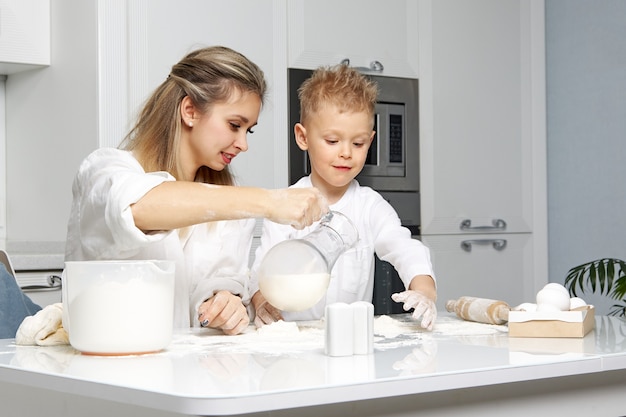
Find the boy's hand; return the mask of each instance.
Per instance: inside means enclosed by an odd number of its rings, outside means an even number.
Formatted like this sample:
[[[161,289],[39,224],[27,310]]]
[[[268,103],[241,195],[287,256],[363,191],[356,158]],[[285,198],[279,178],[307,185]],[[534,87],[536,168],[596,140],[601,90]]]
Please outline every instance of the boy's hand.
[[[412,290],[408,290],[403,292],[392,294],[391,297],[394,301],[404,303],[403,308],[406,311],[413,309],[412,317],[417,320],[421,317],[421,321],[420,326],[428,330],[432,330],[435,321],[437,316],[437,309],[434,301],[419,291]]]
[[[269,324],[283,319],[281,311],[269,303],[259,291],[257,291],[252,298],[252,303],[256,313],[254,323],[258,329],[264,325]]]

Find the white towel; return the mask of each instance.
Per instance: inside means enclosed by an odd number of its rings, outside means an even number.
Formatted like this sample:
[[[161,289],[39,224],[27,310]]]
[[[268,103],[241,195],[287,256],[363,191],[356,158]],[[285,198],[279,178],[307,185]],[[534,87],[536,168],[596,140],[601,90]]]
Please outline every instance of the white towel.
[[[55,303],[45,307],[34,315],[26,317],[20,325],[16,333],[16,345],[33,345],[42,346],[65,345],[69,344],[69,337],[62,325],[62,317],[63,307],[62,303]]]

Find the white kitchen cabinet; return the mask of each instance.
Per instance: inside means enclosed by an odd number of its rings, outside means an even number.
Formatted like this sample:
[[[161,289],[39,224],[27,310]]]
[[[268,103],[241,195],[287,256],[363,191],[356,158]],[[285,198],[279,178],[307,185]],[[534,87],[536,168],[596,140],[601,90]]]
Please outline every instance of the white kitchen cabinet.
[[[487,234],[461,235],[434,235],[422,236],[421,241],[430,248],[432,260],[438,280],[438,307],[443,309],[447,300],[456,299],[462,296],[473,296],[506,301],[513,306],[525,302],[534,302],[534,286],[532,281],[527,279],[533,275],[533,241],[531,232],[518,234]]]
[[[16,272],[16,279],[19,285],[30,299],[37,304],[42,307],[62,301],[61,278],[62,270],[49,270],[47,271],[36,271]]]
[[[434,267],[442,289],[440,304],[446,303],[442,298],[466,295],[484,296],[491,294],[510,302],[532,301],[536,293],[547,280],[547,242],[545,96],[544,1],[502,0],[438,0],[420,2],[420,139],[422,236],[425,242],[432,245]],[[463,240],[488,238],[492,235],[509,242],[501,251],[488,244],[466,252],[461,246]]]
[[[331,0],[290,0],[287,5],[288,15],[288,55],[290,68],[314,69],[322,65],[335,65],[347,58],[352,66],[370,68],[373,62],[381,63],[383,68],[377,75],[411,78],[418,78],[418,2],[414,0],[396,0],[392,1],[372,0],[352,0],[339,2]]]
[[[5,0],[0,2],[0,168],[0,211],[0,248],[6,247],[6,231],[7,171],[6,140],[5,103],[7,75],[44,67],[50,65],[50,7],[49,0]]]
[[[5,75],[25,71],[50,65],[50,0],[5,0],[0,2],[0,73]]]

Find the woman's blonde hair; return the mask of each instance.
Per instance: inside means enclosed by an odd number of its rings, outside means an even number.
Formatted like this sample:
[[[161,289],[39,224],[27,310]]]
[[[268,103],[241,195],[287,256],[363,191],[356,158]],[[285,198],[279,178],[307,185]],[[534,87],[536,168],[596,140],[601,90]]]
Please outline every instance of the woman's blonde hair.
[[[336,106],[341,112],[367,112],[371,117],[373,128],[376,101],[378,96],[378,87],[376,83],[350,66],[342,64],[330,67],[318,67],[308,79],[304,81],[298,90],[298,95],[300,103],[300,122],[305,126],[309,117],[322,107],[330,104]]]
[[[214,46],[193,51],[172,67],[171,72],[167,78],[146,101],[135,125],[124,139],[121,145],[123,149],[133,151],[146,172],[167,171],[176,178],[182,178],[178,152],[182,129],[182,120],[180,110],[181,101],[188,96],[196,108],[203,113],[210,111],[212,105],[227,101],[234,93],[256,93],[264,103],[267,86],[263,71],[243,55],[231,49],[221,46]],[[203,165],[196,173],[195,181],[224,185],[232,185],[234,181],[228,167],[219,172]]]

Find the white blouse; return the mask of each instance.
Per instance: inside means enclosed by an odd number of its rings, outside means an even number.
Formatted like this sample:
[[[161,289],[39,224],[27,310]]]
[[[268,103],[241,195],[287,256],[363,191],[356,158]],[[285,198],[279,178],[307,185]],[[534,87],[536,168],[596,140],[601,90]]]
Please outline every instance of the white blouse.
[[[145,233],[135,226],[130,207],[151,189],[165,181],[176,181],[167,171],[146,173],[131,152],[112,148],[100,148],[89,155],[81,164],[73,184],[73,200],[68,227],[65,261],[94,260],[148,259],[172,260],[176,263],[175,310],[174,322],[176,327],[198,327],[197,313],[199,305],[220,290],[227,290],[236,295],[240,295],[246,304],[250,299],[245,287],[249,278],[248,259],[255,219],[210,222],[182,229]]]

